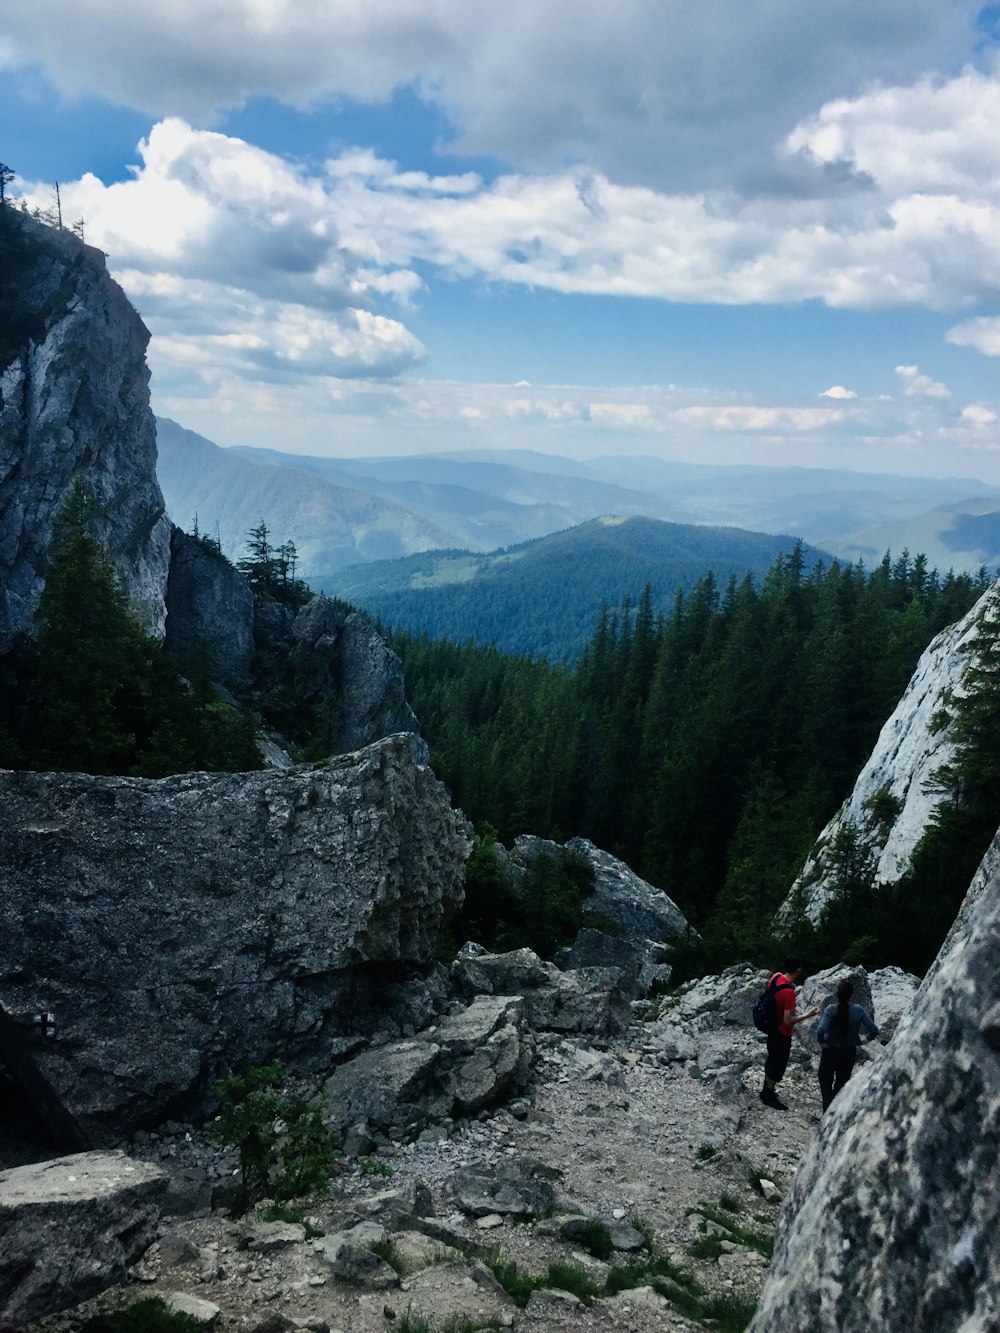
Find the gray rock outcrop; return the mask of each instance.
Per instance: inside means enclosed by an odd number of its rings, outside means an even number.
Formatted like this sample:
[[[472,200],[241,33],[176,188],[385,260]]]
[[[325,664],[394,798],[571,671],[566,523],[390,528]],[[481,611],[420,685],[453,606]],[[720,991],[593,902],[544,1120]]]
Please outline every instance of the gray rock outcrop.
[[[42,332],[0,371],[0,653],[9,650],[19,635],[31,632],[56,521],[73,479],[83,476],[94,503],[92,531],[106,549],[122,586],[155,634],[164,631],[170,529],[155,472],[155,424],[150,410],[145,350],[150,335],[116,283],[107,274],[104,255],[73,237],[9,212],[8,219],[37,250],[19,294],[38,319]]]
[[[43,1163],[0,1172],[0,1328],[12,1329],[85,1300],[124,1278],[126,1271],[154,1241],[167,1176],[157,1167],[130,1159],[120,1152],[90,1152],[53,1159]]]
[[[0,773],[0,897],[4,904],[0,958],[0,1005],[18,1019],[45,1008],[57,1014],[57,1038],[38,1048],[36,1068],[93,1144],[181,1112],[205,1109],[212,1080],[227,1071],[281,1058],[321,1071],[358,1043],[358,1033],[382,1025],[377,1013],[401,968],[428,965],[442,918],[459,904],[470,839],[466,823],[428,767],[424,742],[406,732],[319,767],[229,775],[190,774],[156,781],[68,774]],[[430,1019],[423,992],[411,997],[413,1014]]]
[[[230,688],[246,687],[250,680],[250,666],[254,653],[254,600],[252,591],[239,571],[203,541],[174,527],[171,536],[171,553],[167,597],[166,646],[183,667],[203,644],[214,654],[214,679]]]
[[[671,968],[663,959],[664,947],[681,938],[698,938],[669,896],[638,876],[626,864],[582,837],[574,837],[564,845],[531,835],[518,836],[510,856],[511,866],[524,869],[537,855],[559,856],[565,849],[588,862],[593,872],[593,889],[585,902],[586,924],[570,947],[559,951],[553,960],[559,968],[617,967],[630,978],[632,995],[646,994],[654,981],[668,982]]]
[[[326,597],[316,596],[297,611],[266,599],[256,598],[254,612],[256,645],[287,654],[296,698],[305,707],[317,710],[326,717],[331,746],[342,752],[353,751],[381,737],[403,731],[419,732],[419,723],[405,699],[402,666],[397,656],[367,618]]]
[[[360,1123],[382,1133],[413,1138],[426,1124],[475,1113],[522,1088],[531,1072],[534,1048],[524,1020],[524,1002],[519,996],[481,997],[412,1038],[367,1050],[337,1068],[324,1087],[324,1120],[338,1131]]]
[[[837,1333],[861,1327],[895,1333],[992,1330],[1000,1325],[1000,1095],[1000,834],[989,849],[952,930],[889,1047],[869,1077],[850,1082],[823,1120],[820,1136],[794,1179],[767,1284],[751,1329],[756,1333],[801,1326],[817,1333]]]
[[[531,949],[524,948],[507,953],[461,956],[452,964],[451,975],[458,989],[467,995],[523,996],[528,1026],[534,1031],[603,1034],[622,1030],[630,1016],[626,992],[622,986],[622,974],[618,969],[587,968],[565,971],[543,961]]]
[[[821,834],[781,910],[786,914],[794,903],[800,903],[810,919],[816,922],[833,891],[834,874],[829,851],[839,830],[848,825],[856,831],[860,847],[872,857],[875,883],[892,883],[906,871],[911,856],[942,796],[931,781],[935,771],[951,757],[952,747],[947,703],[949,696],[962,694],[961,680],[968,660],[968,646],[981,616],[1000,614],[1000,581],[987,590],[966,616],[938,634],[921,656],[899,704],[882,729],[872,755],[860,773],[852,793]]]

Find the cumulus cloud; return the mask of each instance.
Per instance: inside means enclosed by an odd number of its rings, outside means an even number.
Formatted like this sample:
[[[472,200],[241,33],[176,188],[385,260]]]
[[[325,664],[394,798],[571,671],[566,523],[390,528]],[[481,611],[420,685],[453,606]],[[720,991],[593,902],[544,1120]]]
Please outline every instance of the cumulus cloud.
[[[510,0],[502,6],[468,4],[468,0],[344,0],[333,6],[310,0],[171,0],[171,4],[122,6],[120,0],[35,0],[6,6],[0,23],[7,61],[39,63],[65,95],[92,93],[158,116],[177,114],[203,121],[218,108],[239,106],[251,95],[268,95],[299,107],[340,95],[376,102],[405,85],[446,112],[462,151],[493,154],[519,168],[550,170],[568,160],[582,160],[624,181],[673,189],[704,186],[766,163],[773,143],[825,99],[860,94],[877,78],[887,85],[909,82],[937,62],[955,69],[972,49],[979,0],[840,0],[837,5],[790,5],[784,0],[718,0],[710,6],[670,0],[591,0],[583,21],[577,0]]]
[[[953,327],[947,331],[945,337],[948,342],[958,346],[971,347],[985,355],[1000,356],[1000,317],[978,317]]]
[[[844,400],[856,399],[858,395],[853,391],[841,385],[835,385],[822,392],[819,396],[826,397],[831,399]]]
[[[997,412],[982,404],[970,404],[963,408],[960,415],[963,422],[974,427],[989,427],[996,423],[1000,418]]]
[[[910,398],[949,399],[952,393],[947,386],[921,373],[917,365],[899,365],[894,369],[901,382],[904,395]]]
[[[174,118],[157,125],[139,146],[140,162],[131,179],[106,186],[91,174],[63,187],[64,208],[86,219],[87,237],[110,253],[113,270],[155,334],[151,355],[155,369],[176,381],[183,368],[196,369],[201,384],[234,375],[243,378],[393,376],[422,360],[426,350],[400,321],[376,310],[383,295],[410,299],[421,283],[415,274],[364,260],[340,236],[324,183],[274,156],[232,137],[194,129]]]
[[[739,200],[704,194],[667,194],[643,187],[621,185],[595,170],[566,170],[550,175],[507,175],[451,195],[407,188],[404,175],[372,155],[351,155],[349,172],[338,159],[326,165],[341,234],[357,254],[406,269],[428,262],[455,277],[479,276],[559,291],[659,297],[680,302],[737,303],[821,300],[831,306],[862,309],[921,304],[948,309],[988,297],[1000,287],[1000,203],[929,194],[881,201],[876,209],[846,218],[820,201]]]

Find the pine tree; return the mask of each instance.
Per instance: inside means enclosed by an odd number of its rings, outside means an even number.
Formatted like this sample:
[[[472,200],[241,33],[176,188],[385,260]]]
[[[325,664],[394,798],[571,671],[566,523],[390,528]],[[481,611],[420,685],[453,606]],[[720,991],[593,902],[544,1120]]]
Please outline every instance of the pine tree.
[[[48,569],[38,611],[37,662],[33,691],[40,761],[45,767],[103,773],[124,772],[137,739],[129,723],[143,694],[142,679],[146,658],[145,634],[132,613],[104,551],[88,530],[90,502],[85,486],[77,480],[69,493],[58,524],[59,534]]]

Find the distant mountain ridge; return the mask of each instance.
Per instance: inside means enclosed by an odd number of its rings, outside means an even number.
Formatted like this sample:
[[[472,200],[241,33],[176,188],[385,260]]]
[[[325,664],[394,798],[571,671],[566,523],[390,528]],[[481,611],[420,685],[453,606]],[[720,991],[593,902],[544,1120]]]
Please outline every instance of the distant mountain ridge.
[[[603,517],[554,534],[487,555],[459,550],[423,553],[405,559],[346,568],[311,580],[314,589],[349,600],[390,627],[464,642],[495,643],[500,650],[553,660],[574,660],[590,637],[603,605],[616,609],[627,595],[635,603],[648,583],[656,609],[668,609],[678,588],[688,589],[711,570],[722,590],[731,577],[761,579],[779,554],[791,552],[796,539],[735,529],[672,523],[640,517]],[[802,546],[807,566],[830,555],[810,546]]]
[[[848,559],[862,559],[869,564],[886,550],[920,552],[926,556],[929,565],[945,571],[951,568],[971,571],[982,565],[995,572],[1000,564],[1000,498],[986,495],[935,508],[928,512],[866,530],[831,544],[831,549]]]
[[[610,514],[796,535],[848,559],[865,558],[870,565],[888,549],[924,549],[905,526],[918,519],[929,539],[937,537],[924,515],[953,506],[974,515],[1000,511],[1000,490],[973,479],[905,477],[824,469],[708,465],[637,456],[596,457],[585,461],[521,450],[473,450],[456,453],[370,458],[323,458],[241,446],[223,449],[169,421],[161,421],[159,474],[169,511],[182,526],[190,527],[196,512],[202,530],[220,537],[227,555],[241,555],[247,532],[264,517],[279,541],[295,541],[303,576],[324,575],[356,562],[396,558],[430,549],[498,550]],[[957,524],[948,538],[959,544],[927,553],[932,564],[971,570],[983,562],[980,550],[987,537]]]
[[[248,532],[264,518],[277,543],[294,540],[299,553],[299,573],[335,569],[361,560],[391,558],[455,542],[452,533],[405,508],[360,489],[337,485],[302,471],[278,468],[246,459],[162,417],[157,422],[157,473],[168,511],[177,525],[190,532],[197,523],[201,531],[219,540],[225,555],[242,555]]]

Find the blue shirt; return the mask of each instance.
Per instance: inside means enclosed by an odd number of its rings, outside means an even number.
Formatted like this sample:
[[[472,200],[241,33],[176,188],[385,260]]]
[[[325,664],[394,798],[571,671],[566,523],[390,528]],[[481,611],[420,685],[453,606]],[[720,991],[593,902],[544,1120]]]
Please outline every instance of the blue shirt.
[[[834,1021],[838,1011],[838,1004],[828,1005],[824,1010],[817,1029],[817,1040],[823,1045],[838,1049],[855,1048],[860,1045],[860,1034],[862,1027],[870,1037],[877,1037],[878,1029],[864,1007],[854,1003],[848,1005],[849,1013],[848,1025],[846,1034],[839,1023]]]

